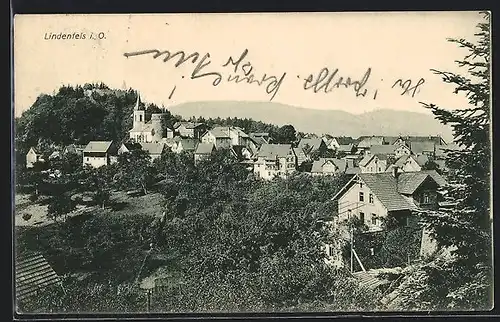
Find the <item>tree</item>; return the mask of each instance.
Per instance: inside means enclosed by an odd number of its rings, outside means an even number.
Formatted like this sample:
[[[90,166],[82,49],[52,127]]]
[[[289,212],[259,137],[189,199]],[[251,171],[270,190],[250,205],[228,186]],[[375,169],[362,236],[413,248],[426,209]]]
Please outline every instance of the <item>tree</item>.
[[[75,209],[75,205],[70,196],[66,194],[61,194],[52,197],[49,202],[48,207],[48,211],[47,216],[57,222],[57,219],[61,217],[62,215],[66,215],[70,212]]]
[[[469,51],[464,59],[457,62],[460,67],[467,69],[469,76],[435,70],[436,74],[441,76],[444,82],[455,85],[455,93],[464,93],[470,103],[468,108],[450,111],[433,104],[424,104],[441,123],[451,125],[455,142],[464,149],[448,152],[447,163],[454,175],[449,180],[448,197],[456,201],[456,205],[450,209],[422,213],[424,222],[438,246],[447,250],[450,256],[445,258],[442,256],[424,264],[409,276],[402,291],[402,304],[423,309],[446,309],[485,310],[492,308],[492,227],[490,211],[490,160],[491,156],[490,127],[490,15],[484,12],[484,22],[478,24],[477,42],[471,42],[464,39],[452,39],[448,40]]]
[[[284,125],[271,133],[271,135],[273,139],[273,143],[290,144],[294,143],[296,140],[296,132],[295,128],[291,125],[287,124],[289,125]]]
[[[145,195],[148,193],[148,188],[154,183],[157,172],[155,168],[151,163],[151,159],[148,153],[141,149],[134,150],[121,154],[118,158],[118,162],[120,181],[123,188],[128,189],[141,189]]]

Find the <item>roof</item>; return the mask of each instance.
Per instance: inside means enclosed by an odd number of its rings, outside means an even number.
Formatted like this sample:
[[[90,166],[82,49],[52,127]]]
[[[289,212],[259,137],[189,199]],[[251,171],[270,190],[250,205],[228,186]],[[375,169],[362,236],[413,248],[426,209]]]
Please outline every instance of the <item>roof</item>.
[[[359,173],[357,175],[371,190],[380,201],[387,209],[389,211],[405,210],[417,208],[415,204],[402,196],[402,195],[398,190],[398,186],[396,178],[390,173]],[[405,173],[401,173],[399,180],[403,180]]]
[[[263,157],[268,160],[273,160],[277,158],[278,157],[287,157],[291,150],[294,154],[291,144],[263,144],[258,151],[256,156],[259,157]]]
[[[195,122],[176,122],[173,127],[176,129],[180,126],[182,125],[187,129],[193,129],[200,126],[204,125],[203,123]]]
[[[255,136],[251,133],[249,136],[255,143],[259,145],[264,144],[265,144],[269,143],[264,136]]]
[[[147,154],[161,154],[163,151],[165,147],[165,144],[163,143],[140,143],[141,148],[146,151],[149,153]]]
[[[384,138],[380,136],[373,136],[371,137],[365,137],[358,143],[357,147],[360,148],[369,148],[373,145],[382,145],[384,140]]]
[[[215,148],[214,144],[212,143],[199,143],[196,149],[195,154],[210,154]]]
[[[139,123],[130,130],[130,132],[150,132],[153,128],[152,122],[151,120],[145,123]]]
[[[297,147],[304,150],[306,146],[309,146],[309,151],[304,151],[307,152],[317,150],[319,149],[324,142],[322,138],[302,138],[299,142]]]
[[[364,167],[368,165],[372,159],[376,157],[380,160],[387,160],[388,158],[386,154],[367,154],[369,155],[365,155],[363,158],[359,163],[360,166]]]
[[[371,155],[372,154],[394,154],[396,149],[398,148],[398,146],[392,145],[372,145],[370,148]]]
[[[420,142],[429,143],[433,143],[437,145],[439,145],[446,144],[442,137],[438,135],[439,136],[401,136],[400,138],[407,142],[412,143]]]
[[[380,269],[370,269],[366,271],[353,272],[353,276],[356,277],[361,285],[369,289],[374,290],[381,286],[389,284],[391,281],[387,278],[383,276],[383,273],[390,273],[398,275],[402,272],[400,268],[382,268]]]
[[[358,167],[348,167],[345,172],[347,174],[354,174],[361,173],[361,169]]]
[[[32,147],[27,151],[30,152],[28,151],[33,150],[34,153],[39,154],[40,154],[40,152],[36,147]]]
[[[198,143],[199,142],[195,139],[183,138],[179,141],[179,145],[181,145],[183,150],[195,150],[196,147]]]
[[[451,144],[443,145],[436,146],[436,157],[440,156],[444,156],[450,151],[456,151],[461,150],[461,148],[458,144],[452,143]]]
[[[348,145],[354,143],[355,140],[351,137],[343,136],[339,137],[335,137],[336,140],[339,145]]]
[[[134,108],[134,110],[143,110],[143,108],[141,102],[140,95],[141,94],[137,93],[137,98]]]
[[[322,173],[323,171],[323,167],[326,163],[330,163],[334,165],[335,165],[335,167],[341,171],[345,171],[347,165],[346,160],[333,158],[321,158],[318,160],[313,162],[311,172],[318,173]]]
[[[299,166],[308,159],[307,158],[307,157],[303,150],[299,148],[293,148],[293,150],[297,158],[297,163]]]
[[[208,131],[207,133],[211,133],[214,137],[219,138],[230,138],[229,129],[228,127],[214,127],[214,128]]]
[[[343,152],[351,152],[354,146],[352,143],[350,144],[345,145],[343,144],[339,144],[339,146],[337,150]]]
[[[409,158],[412,158],[418,165],[422,166],[426,164],[429,159],[426,155],[417,155],[419,156],[413,155],[403,155],[399,158],[398,158],[394,164],[394,166],[396,166],[400,168],[402,168]]]
[[[16,299],[21,300],[34,295],[48,287],[61,283],[60,278],[49,264],[41,253],[35,252],[27,252],[22,254],[16,254],[15,273],[15,279]]]
[[[435,148],[436,144],[433,142],[411,142],[410,145],[410,150],[415,154],[420,154],[424,152],[435,152]]]
[[[405,195],[412,195],[425,180],[433,180],[440,186],[444,186],[447,182],[434,170],[427,170],[418,172],[401,173],[397,179],[390,173],[359,173],[344,186],[333,198],[337,198],[344,193],[349,186],[354,182],[356,177],[360,179],[366,184],[382,203],[386,207],[388,211],[407,210],[412,210],[417,208],[413,201]]]
[[[108,152],[110,149],[112,145],[113,141],[90,141],[87,145],[84,150],[84,152]]]
[[[269,133],[267,132],[252,132],[248,134],[251,136],[260,137],[269,137]]]
[[[77,153],[82,151],[85,147],[85,146],[78,145],[74,144],[69,144],[71,145],[66,146],[64,150],[64,152],[69,153]]]

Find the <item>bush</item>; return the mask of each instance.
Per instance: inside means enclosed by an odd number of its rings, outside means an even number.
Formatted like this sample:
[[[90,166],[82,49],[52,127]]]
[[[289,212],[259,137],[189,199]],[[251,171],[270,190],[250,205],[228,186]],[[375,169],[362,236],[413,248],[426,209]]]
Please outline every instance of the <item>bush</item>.
[[[37,194],[33,194],[29,196],[29,200],[32,202],[36,202],[38,200],[38,196]]]

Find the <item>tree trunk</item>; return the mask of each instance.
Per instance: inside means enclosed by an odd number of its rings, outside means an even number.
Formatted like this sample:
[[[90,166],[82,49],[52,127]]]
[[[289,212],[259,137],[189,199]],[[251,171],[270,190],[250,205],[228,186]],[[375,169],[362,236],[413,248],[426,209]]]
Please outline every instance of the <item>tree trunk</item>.
[[[145,185],[143,184],[141,184],[144,194],[145,195],[148,193]]]

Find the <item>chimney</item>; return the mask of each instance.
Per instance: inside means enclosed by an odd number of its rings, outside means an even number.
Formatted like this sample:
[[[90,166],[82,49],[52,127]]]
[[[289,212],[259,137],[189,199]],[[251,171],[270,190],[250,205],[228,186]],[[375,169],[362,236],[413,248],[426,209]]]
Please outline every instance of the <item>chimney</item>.
[[[396,178],[396,180],[397,180],[400,174],[399,168],[396,166],[393,167],[393,172],[392,170],[394,178]]]

